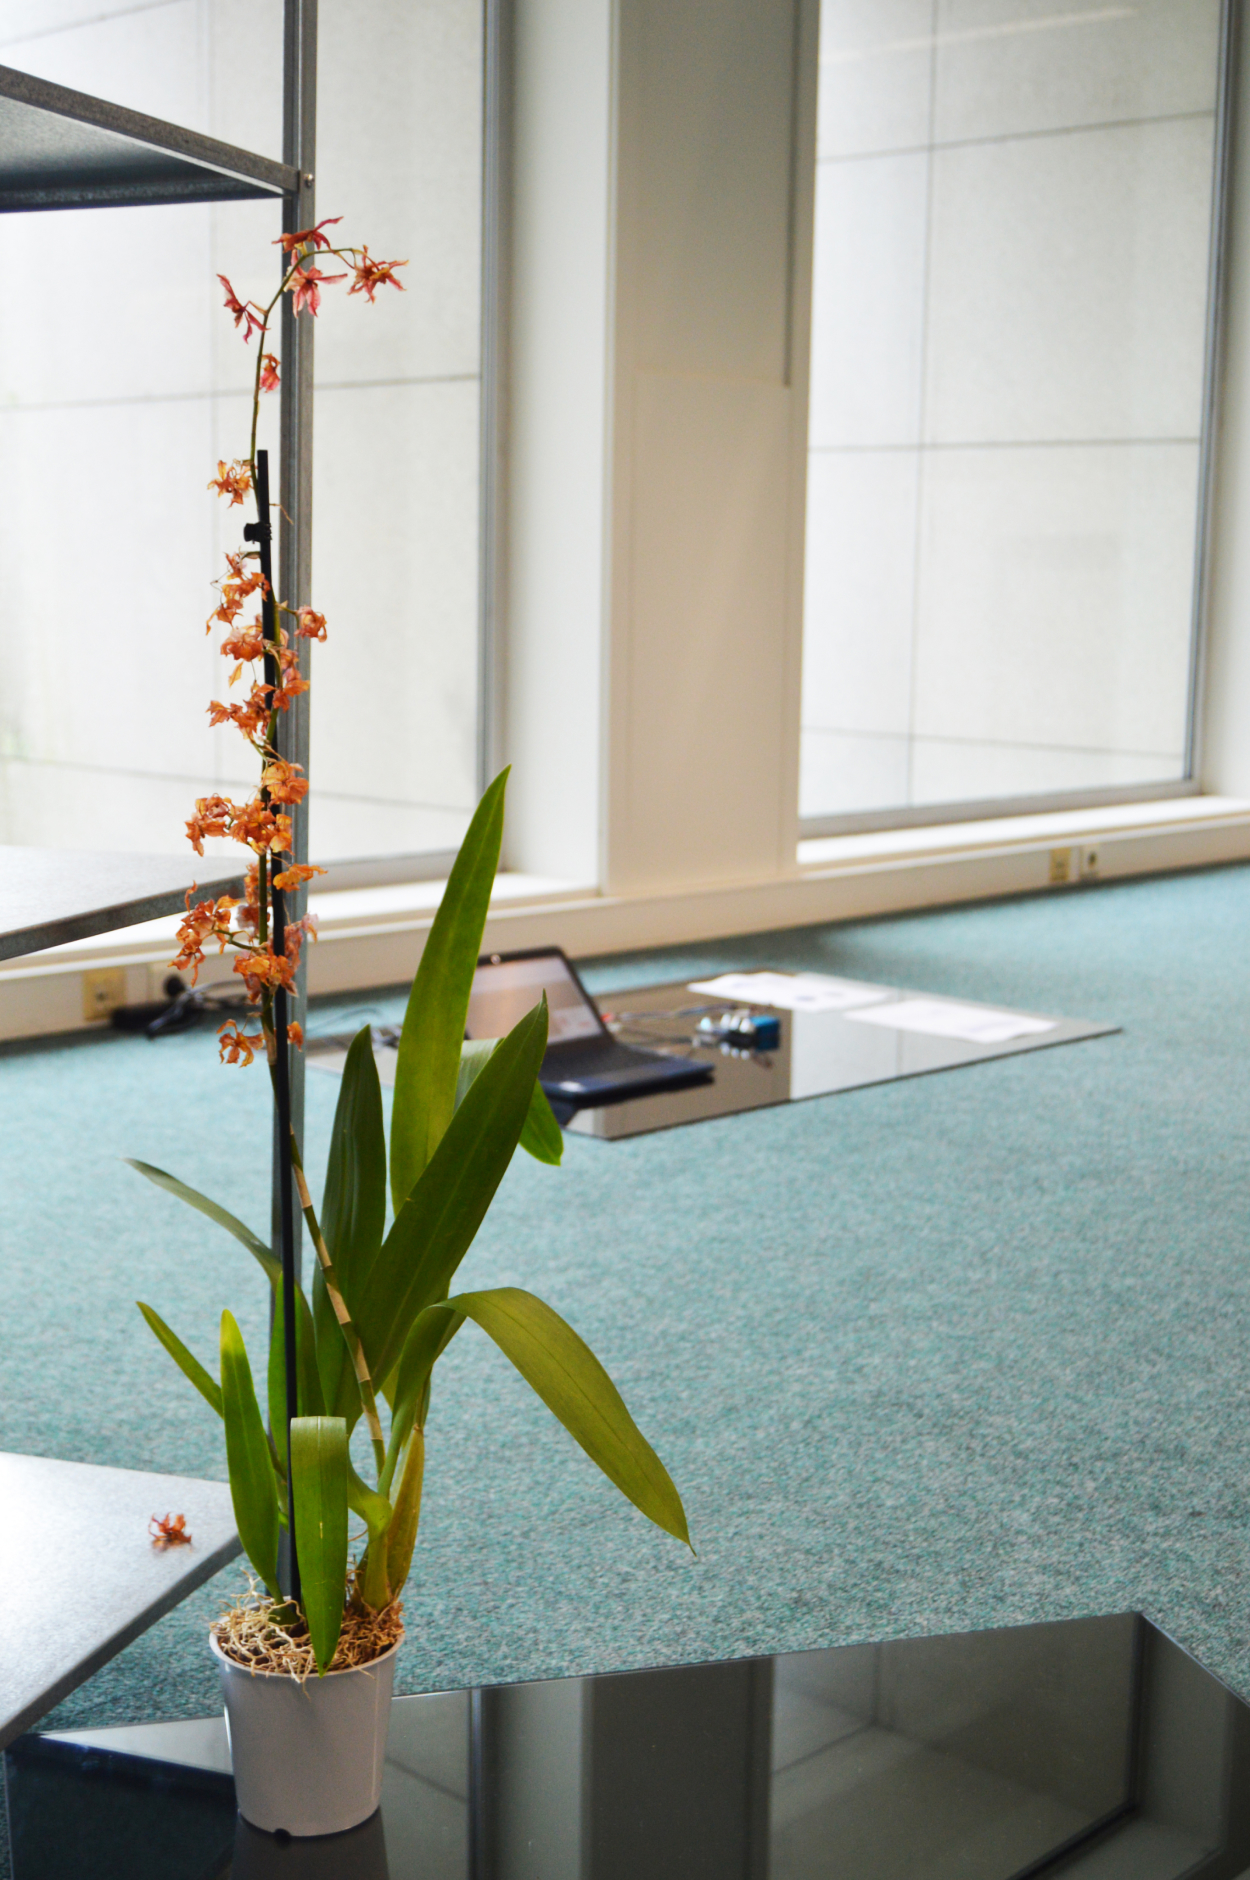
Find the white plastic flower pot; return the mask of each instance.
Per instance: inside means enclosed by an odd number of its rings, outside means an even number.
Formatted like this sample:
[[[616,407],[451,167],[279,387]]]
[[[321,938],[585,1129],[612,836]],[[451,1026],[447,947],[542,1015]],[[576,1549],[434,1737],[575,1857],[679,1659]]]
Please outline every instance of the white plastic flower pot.
[[[340,1833],[370,1818],[380,1803],[397,1645],[367,1665],[299,1680],[283,1674],[251,1671],[230,1659],[210,1634],[210,1646],[219,1664],[239,1811],[249,1824],[266,1832],[311,1837]]]

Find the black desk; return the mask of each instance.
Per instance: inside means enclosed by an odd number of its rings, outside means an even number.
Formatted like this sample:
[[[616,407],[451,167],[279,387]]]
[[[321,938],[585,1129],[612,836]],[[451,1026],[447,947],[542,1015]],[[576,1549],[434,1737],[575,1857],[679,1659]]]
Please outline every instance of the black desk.
[[[1061,1873],[1091,1880],[1236,1880],[1250,1870],[1250,1709],[1143,1618],[1122,1615],[972,1634],[396,1699],[382,1810],[362,1828],[320,1841],[277,1842],[238,1823],[221,1720],[18,1739],[5,1756],[14,1880],[270,1880],[836,1880],[1014,1880]]]

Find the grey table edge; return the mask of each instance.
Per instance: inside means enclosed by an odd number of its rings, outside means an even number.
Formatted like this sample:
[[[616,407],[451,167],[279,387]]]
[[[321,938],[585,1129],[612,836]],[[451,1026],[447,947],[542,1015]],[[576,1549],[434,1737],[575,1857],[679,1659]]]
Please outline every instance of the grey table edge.
[[[193,1591],[238,1557],[242,1550],[238,1537],[234,1536],[205,1554],[187,1574],[162,1592],[130,1620],[89,1652],[74,1666],[68,1669],[35,1699],[0,1721],[0,1751],[6,1747],[160,1619],[175,1608]]]

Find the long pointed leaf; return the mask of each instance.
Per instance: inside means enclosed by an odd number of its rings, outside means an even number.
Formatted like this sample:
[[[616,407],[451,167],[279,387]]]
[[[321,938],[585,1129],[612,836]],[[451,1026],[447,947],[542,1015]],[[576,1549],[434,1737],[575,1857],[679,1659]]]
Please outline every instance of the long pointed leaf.
[[[418,1531],[424,1473],[425,1451],[424,1433],[419,1426],[412,1430],[395,1500],[395,1513],[387,1538],[387,1576],[392,1599],[399,1597],[409,1574]]]
[[[358,1584],[361,1597],[375,1611],[382,1610],[391,1602],[392,1594],[387,1572],[387,1537],[394,1513],[390,1500],[384,1495],[370,1488],[353,1468],[349,1468],[347,1493],[350,1506],[365,1522],[368,1532],[368,1543],[359,1565]]]
[[[188,1379],[220,1417],[224,1414],[221,1388],[204,1367],[153,1309],[142,1302],[136,1302],[141,1313],[156,1337]]]
[[[433,1367],[463,1323],[463,1316],[445,1306],[434,1304],[419,1314],[406,1341],[395,1372],[394,1403],[385,1474],[380,1486],[386,1492],[401,1454],[410,1437]]]
[[[320,1224],[348,1309],[363,1285],[382,1242],[385,1225],[387,1168],[381,1087],[373,1051],[371,1027],[365,1025],[355,1037],[348,1052],[337,1103],[328,1158]]]
[[[501,846],[504,801],[508,772],[505,768],[484,793],[455,861],[425,945],[409,998],[398,1051],[391,1132],[390,1169],[393,1206],[397,1216],[432,1157],[451,1122],[469,999]]]
[[[316,1362],[326,1413],[345,1417],[350,1435],[362,1413],[360,1392],[348,1349],[319,1266],[313,1277],[313,1316],[315,1335]]]
[[[639,1431],[608,1374],[588,1346],[554,1310],[532,1294],[514,1287],[453,1296],[447,1303],[485,1330],[562,1424],[615,1486],[659,1527],[689,1545],[688,1527],[681,1500],[662,1462]]]
[[[540,1083],[536,1081],[519,1146],[537,1160],[550,1165],[559,1165],[562,1159],[563,1134]],[[457,1108],[496,1047],[497,1040],[464,1041],[455,1101]]]
[[[314,1416],[295,1418],[291,1424],[291,1466],[295,1508],[295,1532],[301,1584],[301,1601],[320,1675],[327,1671],[337,1646],[344,1615],[348,1551],[347,1438],[345,1422],[340,1418]]]
[[[234,1317],[226,1310],[221,1321],[221,1359],[223,1412],[231,1493],[239,1537],[246,1555],[272,1596],[280,1598],[277,1574],[279,1506],[271,1454],[259,1410],[244,1342]]]
[[[264,1242],[243,1223],[218,1204],[161,1169],[132,1158],[122,1158],[134,1169],[155,1185],[163,1188],[222,1227],[240,1242],[257,1260],[272,1285],[276,1285],[281,1276],[281,1265]]]
[[[500,1043],[454,1115],[429,1166],[391,1227],[355,1317],[373,1377],[385,1383],[399,1358],[413,1321],[424,1307],[445,1295],[454,1273],[472,1241],[514,1153],[528,1109],[530,1097],[546,1043],[547,1016],[545,998]]]

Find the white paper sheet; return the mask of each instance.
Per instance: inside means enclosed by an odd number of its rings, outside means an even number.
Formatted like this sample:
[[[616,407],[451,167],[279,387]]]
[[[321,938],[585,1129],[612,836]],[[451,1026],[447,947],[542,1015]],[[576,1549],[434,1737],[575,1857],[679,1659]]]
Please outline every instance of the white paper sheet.
[[[689,990],[740,1001],[794,1011],[841,1011],[878,1002],[889,997],[889,989],[817,973],[788,974],[760,971],[748,973],[729,973],[703,982],[689,982]]]
[[[921,998],[909,998],[868,1010],[848,1012],[849,1018],[894,1029],[960,1039],[979,1044],[994,1044],[1054,1029],[1058,1022],[982,1006]]]

